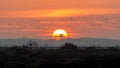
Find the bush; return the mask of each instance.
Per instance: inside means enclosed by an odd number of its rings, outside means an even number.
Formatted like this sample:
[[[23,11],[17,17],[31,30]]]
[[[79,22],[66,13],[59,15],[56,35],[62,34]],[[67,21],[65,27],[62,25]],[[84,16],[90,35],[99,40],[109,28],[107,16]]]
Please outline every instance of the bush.
[[[61,47],[59,48],[62,49],[76,49],[79,48],[75,45],[71,43],[66,43]]]

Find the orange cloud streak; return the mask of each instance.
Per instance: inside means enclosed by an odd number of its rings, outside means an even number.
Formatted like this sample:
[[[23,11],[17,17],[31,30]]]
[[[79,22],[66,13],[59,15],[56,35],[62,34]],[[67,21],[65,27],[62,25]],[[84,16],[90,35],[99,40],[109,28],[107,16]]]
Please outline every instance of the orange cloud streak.
[[[43,17],[65,17],[74,16],[85,15],[100,14],[107,14],[112,13],[110,14],[115,13],[117,13],[115,14],[119,13],[120,10],[116,9],[115,11],[111,9],[55,9],[53,10],[38,10],[24,11],[6,11],[2,12],[1,10],[0,15],[0,17],[11,17],[9,18],[13,17],[22,18],[26,18],[31,17],[29,18]]]

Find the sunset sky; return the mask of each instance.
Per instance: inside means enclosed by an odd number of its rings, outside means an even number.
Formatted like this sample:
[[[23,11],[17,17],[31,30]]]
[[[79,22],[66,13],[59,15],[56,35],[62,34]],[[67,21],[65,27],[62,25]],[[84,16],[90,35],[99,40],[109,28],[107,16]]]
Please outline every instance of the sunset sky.
[[[120,39],[120,0],[0,0],[0,38],[20,38],[24,37],[29,38],[50,39],[52,38],[51,35],[54,30],[59,29],[63,29],[67,31],[69,35],[70,38],[92,37],[93,38],[103,38]]]

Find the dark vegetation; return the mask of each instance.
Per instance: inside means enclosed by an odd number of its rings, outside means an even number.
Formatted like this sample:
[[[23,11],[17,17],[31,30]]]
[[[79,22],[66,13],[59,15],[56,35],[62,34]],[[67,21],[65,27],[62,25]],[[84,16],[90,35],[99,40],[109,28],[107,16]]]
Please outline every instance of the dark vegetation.
[[[24,47],[26,46],[20,47],[15,46],[13,47],[5,48],[1,47],[0,50],[0,68],[43,68],[47,67],[58,68],[120,68],[120,50],[116,48],[112,47],[108,49],[97,49],[93,47],[88,47],[84,49],[79,48],[73,44],[71,43],[67,43],[64,45],[59,49],[48,49],[34,48]]]

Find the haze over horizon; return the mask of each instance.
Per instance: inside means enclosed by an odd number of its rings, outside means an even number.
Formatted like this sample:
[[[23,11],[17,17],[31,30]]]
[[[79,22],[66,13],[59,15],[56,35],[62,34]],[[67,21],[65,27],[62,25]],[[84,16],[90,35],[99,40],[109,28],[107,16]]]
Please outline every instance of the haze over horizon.
[[[91,1],[86,0],[82,1],[83,0],[71,0],[67,1],[63,0],[28,0],[18,0],[20,1],[14,0],[1,0],[0,3],[0,38],[20,38],[24,37],[29,38],[50,39],[52,38],[51,35],[55,29],[62,29],[66,30],[69,35],[70,38],[84,38],[82,37],[89,38],[105,38],[116,39],[120,39],[120,1],[118,0],[101,0],[103,1],[97,0],[89,0]]]

